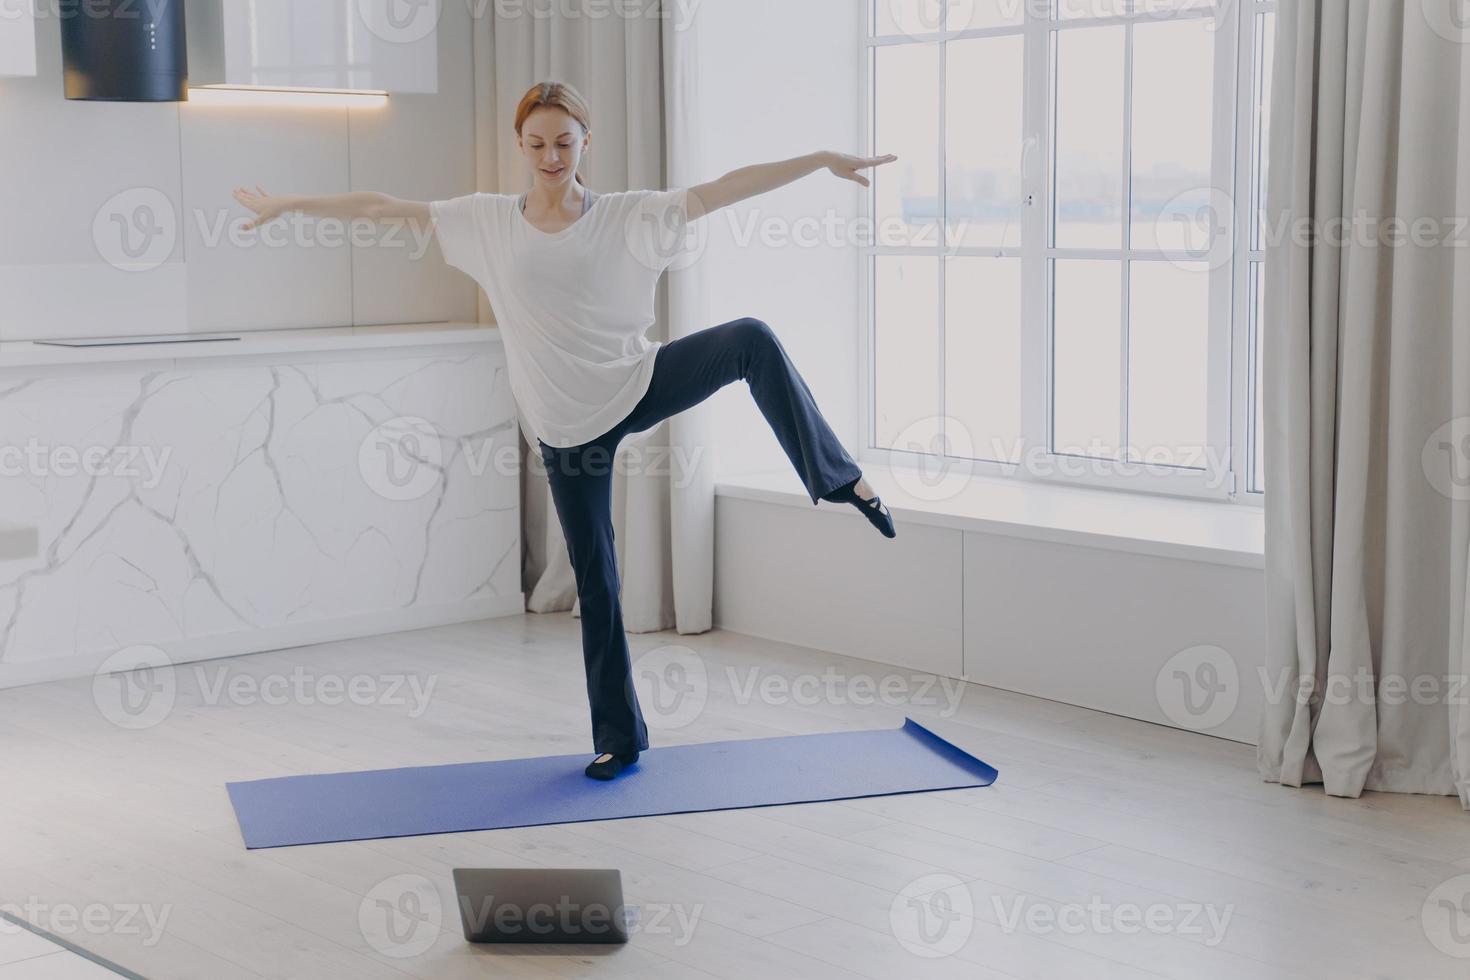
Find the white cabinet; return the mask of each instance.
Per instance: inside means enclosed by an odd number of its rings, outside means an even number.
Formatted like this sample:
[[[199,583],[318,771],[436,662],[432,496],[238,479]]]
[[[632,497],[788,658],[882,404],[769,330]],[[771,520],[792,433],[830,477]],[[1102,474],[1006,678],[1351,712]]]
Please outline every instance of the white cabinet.
[[[437,35],[443,0],[340,0],[334,3],[294,0],[188,0],[187,12],[191,87],[216,85],[363,90],[415,93],[438,92]]]
[[[0,353],[0,388],[9,392],[0,415],[0,446],[37,447],[5,462],[23,474],[0,478],[0,586],[10,627],[0,633],[0,688],[67,677],[88,677],[119,649],[140,644],[158,647],[175,663],[522,613],[518,421],[498,331],[467,324],[252,333],[239,342],[75,350],[15,344]]]
[[[35,76],[37,72],[36,45],[35,0],[4,0],[0,5],[0,77]]]

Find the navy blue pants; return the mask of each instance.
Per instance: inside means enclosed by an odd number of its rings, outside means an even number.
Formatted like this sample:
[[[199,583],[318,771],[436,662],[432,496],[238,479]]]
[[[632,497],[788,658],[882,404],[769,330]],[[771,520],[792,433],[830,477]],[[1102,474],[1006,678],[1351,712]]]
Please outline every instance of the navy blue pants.
[[[771,328],[760,319],[742,318],[668,342],[658,349],[649,389],[629,414],[605,434],[578,446],[554,449],[537,439],[574,572],[580,605],[581,632],[595,752],[620,754],[648,748],[647,729],[632,680],[629,651],[623,626],[611,507],[614,454],[623,435],[651,428],[663,420],[697,404],[731,382],[746,380],[756,403],[815,503],[825,494],[861,476],[861,472],[820,413],[811,392]]]

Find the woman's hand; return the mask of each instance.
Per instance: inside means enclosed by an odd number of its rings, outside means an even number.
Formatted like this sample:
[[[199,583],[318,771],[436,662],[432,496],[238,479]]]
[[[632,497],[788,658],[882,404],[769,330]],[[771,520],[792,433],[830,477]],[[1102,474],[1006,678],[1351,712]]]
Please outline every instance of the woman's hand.
[[[860,183],[864,187],[870,186],[870,181],[857,172],[892,162],[898,158],[892,154],[879,157],[867,158],[832,152],[827,155],[826,165],[831,172],[840,177]]]
[[[289,199],[284,197],[273,197],[263,190],[260,185],[256,185],[255,193],[243,187],[235,188],[234,198],[245,207],[256,213],[257,217],[243,225],[246,230],[258,228],[284,213],[292,209]]]

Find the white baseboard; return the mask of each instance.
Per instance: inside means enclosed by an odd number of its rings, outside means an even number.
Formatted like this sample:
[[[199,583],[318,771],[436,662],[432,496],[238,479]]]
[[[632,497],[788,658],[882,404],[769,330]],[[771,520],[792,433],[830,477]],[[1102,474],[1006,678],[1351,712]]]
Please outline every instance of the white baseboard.
[[[525,611],[524,593],[518,592],[461,602],[364,613],[341,618],[236,632],[162,641],[151,645],[163,651],[173,663],[188,663],[314,644],[521,614]],[[18,663],[0,663],[0,689],[67,679],[92,676],[116,650],[104,650],[84,654]]]

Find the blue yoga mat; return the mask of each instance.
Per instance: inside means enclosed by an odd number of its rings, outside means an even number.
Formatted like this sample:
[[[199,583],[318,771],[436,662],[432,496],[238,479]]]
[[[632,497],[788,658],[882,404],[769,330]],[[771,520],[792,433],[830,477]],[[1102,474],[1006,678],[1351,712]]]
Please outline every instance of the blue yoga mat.
[[[611,782],[588,779],[585,754],[272,778],[226,784],[247,849],[578,822],[699,811],[789,804],[991,785],[998,771],[909,718],[901,728],[736,740],[652,748]]]

